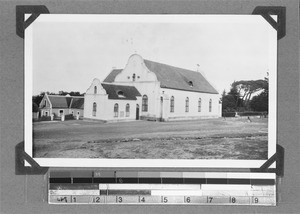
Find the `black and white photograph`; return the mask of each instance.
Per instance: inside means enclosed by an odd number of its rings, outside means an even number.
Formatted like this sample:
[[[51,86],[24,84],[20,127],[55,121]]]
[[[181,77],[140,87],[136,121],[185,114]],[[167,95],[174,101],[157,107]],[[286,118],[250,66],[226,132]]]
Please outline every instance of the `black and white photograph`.
[[[172,167],[259,167],[276,152],[277,40],[277,32],[261,15],[107,15],[41,14],[25,31],[24,45],[25,53],[25,151],[42,166],[59,166]]]

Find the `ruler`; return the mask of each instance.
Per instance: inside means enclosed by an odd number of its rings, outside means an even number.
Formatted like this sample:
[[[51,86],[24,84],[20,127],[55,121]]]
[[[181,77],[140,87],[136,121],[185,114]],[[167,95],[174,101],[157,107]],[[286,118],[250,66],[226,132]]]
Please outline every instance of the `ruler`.
[[[48,196],[48,202],[51,204],[137,204],[141,205],[146,204],[158,204],[165,205],[169,204],[202,205],[253,205],[276,206],[276,173],[236,173],[204,172],[147,172],[103,171],[91,171],[87,170],[79,171],[50,171],[49,175]]]

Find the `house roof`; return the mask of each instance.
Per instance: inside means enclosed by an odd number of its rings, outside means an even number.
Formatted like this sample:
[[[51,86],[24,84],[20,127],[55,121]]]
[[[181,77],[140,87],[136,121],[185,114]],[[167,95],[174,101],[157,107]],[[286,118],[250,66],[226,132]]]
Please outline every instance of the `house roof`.
[[[52,105],[52,108],[69,108],[70,102],[71,104],[72,97],[56,95],[48,95],[48,97]]]
[[[108,99],[115,99],[130,100],[134,100],[138,99],[136,97],[141,95],[138,91],[134,86],[126,86],[122,85],[108,84],[102,83],[101,85],[105,90],[108,95]]]
[[[83,109],[84,99],[84,97],[74,97],[70,96],[52,95],[47,95],[52,105],[52,108],[74,108]]]
[[[149,70],[155,73],[160,83],[160,87],[163,88],[177,89],[182,90],[200,92],[215,94],[218,94],[218,92],[205,78],[200,72],[193,71],[172,66],[144,59],[144,63]],[[122,69],[115,69],[105,78],[104,82],[110,83],[114,82],[116,76],[121,73]]]
[[[71,108],[79,109],[83,109],[84,107],[84,97],[73,97],[70,107]]]

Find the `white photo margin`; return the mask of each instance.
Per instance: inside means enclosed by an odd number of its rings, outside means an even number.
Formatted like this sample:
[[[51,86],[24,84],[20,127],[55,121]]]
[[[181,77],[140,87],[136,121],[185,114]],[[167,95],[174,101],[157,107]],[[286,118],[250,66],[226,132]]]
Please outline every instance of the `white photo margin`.
[[[121,22],[120,21],[128,23],[132,22],[137,23],[165,22],[170,23],[198,23],[202,22],[209,23],[220,22],[220,20],[225,23],[228,22],[251,23],[259,21],[264,21],[269,33],[269,71],[269,105],[268,128],[268,159],[276,153],[276,149],[277,137],[276,133],[277,129],[277,31],[260,15],[110,15],[56,14],[42,14],[32,23],[26,29],[24,39],[24,61],[25,65],[24,92],[24,151],[31,157],[33,157],[32,99],[33,85],[33,28],[35,23],[52,22]],[[33,158],[41,167],[90,167],[113,168],[258,168],[268,160],[248,160],[200,159],[196,160],[178,159],[99,159],[77,158]],[[275,20],[277,16],[272,16]],[[210,19],[202,19],[206,17]],[[275,167],[274,163],[271,167]],[[29,15],[25,14],[25,17]]]

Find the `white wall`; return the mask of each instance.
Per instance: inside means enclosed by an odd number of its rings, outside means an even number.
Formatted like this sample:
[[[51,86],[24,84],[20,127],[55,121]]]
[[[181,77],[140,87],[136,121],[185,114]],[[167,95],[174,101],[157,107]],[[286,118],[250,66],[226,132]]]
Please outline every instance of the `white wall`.
[[[178,90],[171,89],[161,88],[161,95],[164,91],[164,118],[168,118],[172,119],[184,117],[198,117],[202,118],[209,117],[221,117],[220,113],[219,100],[219,94],[212,94],[193,92]],[[174,112],[170,112],[170,102],[171,96],[174,96]],[[187,96],[189,99],[189,112],[185,112],[185,102]],[[201,98],[201,112],[198,112],[198,99]],[[209,113],[209,100],[212,99],[212,109]]]
[[[107,121],[133,120],[137,119],[136,118],[136,104],[138,103],[140,107],[141,112],[141,100],[140,96],[137,100],[127,100],[115,99],[117,100],[108,99],[106,92],[101,85],[101,83],[98,79],[94,79],[91,85],[87,91],[84,97],[85,100],[84,105],[84,118],[104,120]],[[118,117],[115,117],[114,112],[114,105],[117,103],[119,106]],[[126,117],[126,104],[130,104],[130,113],[128,117]],[[94,101],[97,105],[96,116],[93,116],[93,105]],[[97,86],[97,94],[94,94],[94,87]]]

